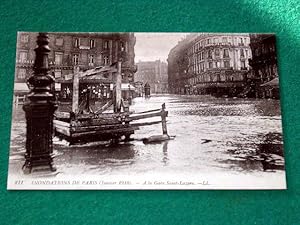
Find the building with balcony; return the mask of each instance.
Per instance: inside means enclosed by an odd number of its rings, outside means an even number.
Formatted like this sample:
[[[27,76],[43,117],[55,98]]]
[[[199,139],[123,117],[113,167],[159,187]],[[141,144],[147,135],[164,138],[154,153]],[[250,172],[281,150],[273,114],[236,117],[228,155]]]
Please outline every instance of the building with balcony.
[[[250,38],[248,34],[217,34],[204,33],[200,34],[193,34],[189,36],[172,49],[169,55],[168,61],[169,63],[169,71],[171,70],[174,75],[169,76],[169,86],[171,87],[173,93],[188,94],[205,94],[228,95],[235,95],[243,90],[249,71],[249,60],[252,56],[250,45]]]
[[[79,67],[81,71],[84,71],[98,67],[110,67],[120,60],[122,61],[122,76],[123,82],[130,83],[134,81],[134,74],[136,70],[136,66],[134,64],[134,47],[136,39],[133,33],[48,33],[50,50],[49,59],[50,73],[55,76],[57,89],[61,91],[61,96],[70,96],[70,93],[62,93],[65,92],[70,92],[72,83],[72,81],[65,78],[72,73],[75,66]],[[38,33],[32,32],[18,32],[16,59],[15,82],[15,93],[18,93],[18,89],[21,89],[26,92],[26,79],[33,74],[33,69],[32,69],[35,57],[36,40]],[[94,80],[90,79],[85,82],[92,82],[101,86],[109,87],[112,80],[107,79],[107,84],[103,84],[103,79],[98,82],[96,76]]]
[[[136,63],[137,67],[137,71],[134,76],[135,83],[136,82],[141,82],[144,86],[147,82],[150,86],[150,92],[158,94],[159,93],[168,93],[168,74],[167,69],[168,71],[167,63],[158,60],[154,61],[140,61]]]
[[[250,34],[250,46],[253,54],[252,59],[250,59],[249,63],[252,68],[252,80],[255,85],[256,97],[269,98],[275,98],[279,99],[279,83],[277,63],[276,46],[276,38],[274,34]]]

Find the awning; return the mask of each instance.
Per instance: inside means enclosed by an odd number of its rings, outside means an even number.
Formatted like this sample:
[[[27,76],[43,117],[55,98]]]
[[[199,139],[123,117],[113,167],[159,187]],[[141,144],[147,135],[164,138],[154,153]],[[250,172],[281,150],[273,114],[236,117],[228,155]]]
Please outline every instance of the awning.
[[[196,84],[197,89],[198,88],[202,88],[217,87],[229,88],[234,87],[238,87],[243,86],[243,82],[239,81],[235,82],[234,81],[232,82],[228,82],[230,81],[226,82],[225,81],[223,82],[214,82],[200,83]]]
[[[122,83],[121,86],[121,90],[130,90],[134,91],[135,89],[136,88],[132,85],[128,83]],[[113,84],[110,84],[110,90],[113,90]]]
[[[279,78],[274,78],[274,79],[259,86],[266,86],[275,87],[279,87]]]
[[[29,89],[26,83],[15,83],[14,86],[14,92],[29,92]]]
[[[29,89],[27,84],[25,83],[15,83],[14,86],[14,92],[29,92]],[[61,89],[61,84],[59,83],[55,83],[55,89],[56,91],[60,91]]]

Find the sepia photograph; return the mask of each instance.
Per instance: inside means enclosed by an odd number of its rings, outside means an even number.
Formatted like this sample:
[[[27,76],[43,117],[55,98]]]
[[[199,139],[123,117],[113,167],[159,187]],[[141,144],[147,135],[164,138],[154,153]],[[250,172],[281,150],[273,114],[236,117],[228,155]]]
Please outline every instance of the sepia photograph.
[[[17,32],[16,57],[14,80],[13,107],[7,188],[11,190],[150,190],[225,189],[286,189],[286,182],[278,70],[275,33],[144,33],[138,32],[106,33],[50,32],[46,33],[30,32]]]

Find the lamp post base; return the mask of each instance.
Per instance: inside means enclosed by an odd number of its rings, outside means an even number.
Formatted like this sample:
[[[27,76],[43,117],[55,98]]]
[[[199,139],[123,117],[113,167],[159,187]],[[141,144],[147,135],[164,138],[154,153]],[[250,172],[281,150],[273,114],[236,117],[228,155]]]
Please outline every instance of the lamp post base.
[[[54,172],[57,170],[55,166],[53,164],[53,157],[52,155],[48,156],[35,156],[33,159],[32,157],[30,158],[26,156],[25,157],[26,159],[24,164],[22,168],[24,174],[29,174],[35,172]]]

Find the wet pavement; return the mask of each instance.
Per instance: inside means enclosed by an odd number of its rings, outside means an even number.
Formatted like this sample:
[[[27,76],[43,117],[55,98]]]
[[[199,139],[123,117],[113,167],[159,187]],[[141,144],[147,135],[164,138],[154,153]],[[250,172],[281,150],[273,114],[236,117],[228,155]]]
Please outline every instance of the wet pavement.
[[[166,108],[169,112],[167,125],[169,135],[176,135],[174,140],[153,144],[144,144],[141,139],[162,133],[161,124],[142,127],[133,135],[134,141],[113,146],[106,146],[98,144],[89,144],[70,146],[65,141],[54,139],[54,152],[56,156],[54,161],[59,173],[71,175],[82,174],[105,175],[132,175],[180,173],[183,171],[187,174],[208,173],[231,173],[238,174],[265,173],[264,170],[276,173],[283,170],[282,130],[281,126],[280,105],[278,100],[225,99],[203,96],[156,95],[149,99],[134,98],[130,111],[140,112],[156,108],[160,108],[162,103],[166,103]],[[20,105],[14,112],[14,121],[12,127],[10,161],[10,173],[19,173],[24,162],[25,142],[25,122],[24,113]],[[277,162],[270,167],[270,162]]]

